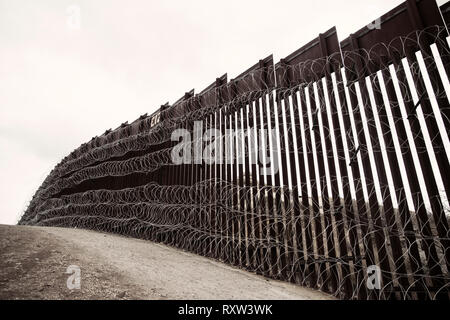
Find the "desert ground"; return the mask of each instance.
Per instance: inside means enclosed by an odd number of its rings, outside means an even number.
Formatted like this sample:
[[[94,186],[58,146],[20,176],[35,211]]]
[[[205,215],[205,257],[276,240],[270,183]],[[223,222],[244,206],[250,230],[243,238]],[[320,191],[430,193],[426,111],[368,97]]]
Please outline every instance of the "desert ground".
[[[78,229],[0,225],[0,299],[189,299],[231,299],[319,300],[332,298],[326,294],[291,284],[273,280],[241,270],[213,260],[157,243],[110,234]],[[70,289],[67,283],[71,274],[66,272],[69,266],[77,266],[81,272],[80,277],[80,288]]]

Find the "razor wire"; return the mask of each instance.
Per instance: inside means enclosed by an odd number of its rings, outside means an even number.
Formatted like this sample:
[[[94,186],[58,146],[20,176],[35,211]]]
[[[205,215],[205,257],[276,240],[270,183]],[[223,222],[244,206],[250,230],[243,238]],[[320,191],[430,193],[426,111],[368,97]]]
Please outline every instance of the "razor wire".
[[[420,31],[368,50],[349,51],[284,67],[282,72],[271,66],[263,73],[259,69],[201,94],[190,97],[163,111],[161,122],[152,127],[150,117],[139,118],[136,126],[126,124],[81,146],[57,165],[37,191],[19,224],[80,228],[109,232],[160,242],[234,265],[259,274],[313,288],[347,299],[449,299],[449,264],[450,246],[447,169],[449,165],[446,146],[450,126],[448,86],[450,51],[442,28],[436,27]],[[179,141],[172,141],[172,132],[185,128],[192,136],[195,121],[202,121],[204,129],[217,129],[220,134],[214,138],[213,163],[173,163],[172,153]],[[270,85],[267,76],[277,73],[299,75],[300,81]],[[367,284],[372,271],[376,271],[378,286],[374,289]],[[191,150],[205,142],[201,139],[188,141]],[[269,163],[257,163],[260,152],[267,157]],[[264,165],[276,163],[278,172],[267,170]],[[242,135],[227,133],[226,129],[244,130]],[[258,138],[257,130],[267,130],[269,134]],[[432,53],[429,43],[436,45],[438,56]],[[438,176],[444,185],[444,190],[439,189]],[[442,61],[443,69],[438,67],[436,57]],[[219,153],[228,147],[230,152]]]

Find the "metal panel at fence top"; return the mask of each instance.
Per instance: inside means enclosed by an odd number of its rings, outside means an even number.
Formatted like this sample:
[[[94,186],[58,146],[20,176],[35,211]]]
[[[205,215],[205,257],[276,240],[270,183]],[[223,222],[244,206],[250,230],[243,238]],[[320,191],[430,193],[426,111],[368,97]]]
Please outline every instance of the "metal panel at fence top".
[[[262,59],[238,76],[228,81],[226,73],[198,94],[191,90],[173,104],[166,103],[151,115],[143,115],[130,124],[125,123],[80,146],[54,168],[37,191],[21,219],[20,224],[85,228],[118,233],[159,242],[219,260],[265,276],[320,290],[344,299],[449,299],[450,211],[449,144],[450,112],[450,51],[445,19],[448,23],[448,4],[438,8],[434,0],[408,0],[360,30],[340,42],[333,27],[274,65],[273,56]]]
[[[450,2],[446,2],[445,4],[440,7],[440,10],[442,14],[444,20],[447,26],[450,24]]]

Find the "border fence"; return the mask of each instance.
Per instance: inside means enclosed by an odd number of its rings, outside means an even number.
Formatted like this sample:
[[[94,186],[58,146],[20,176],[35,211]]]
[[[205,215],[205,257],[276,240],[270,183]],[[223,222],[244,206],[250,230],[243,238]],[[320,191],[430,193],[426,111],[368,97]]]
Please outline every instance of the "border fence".
[[[110,130],[77,148],[54,168],[37,191],[21,219],[19,224],[84,228],[117,233],[164,243],[270,277],[321,290],[343,299],[449,299],[450,213],[450,145],[449,141],[450,117],[450,55],[448,25],[450,21],[450,2],[438,9],[434,0],[408,0],[339,43],[334,27],[275,64],[272,56],[263,59],[229,82],[225,74],[197,95],[191,90],[175,103],[164,105],[152,115],[144,115],[132,123]]]

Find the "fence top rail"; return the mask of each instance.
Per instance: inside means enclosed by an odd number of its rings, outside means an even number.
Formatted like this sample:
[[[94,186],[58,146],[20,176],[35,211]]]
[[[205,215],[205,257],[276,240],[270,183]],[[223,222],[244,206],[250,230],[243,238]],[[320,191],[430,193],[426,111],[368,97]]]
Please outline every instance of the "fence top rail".
[[[359,48],[369,50],[377,44],[381,42],[388,44],[394,39],[407,36],[413,32],[435,26],[443,26],[443,22],[435,0],[407,0],[395,8],[375,20],[375,22],[364,27],[352,34],[341,42],[341,48],[344,52],[352,50],[352,38],[357,41]]]
[[[448,25],[450,24],[450,1],[448,1],[440,7],[440,10],[442,14],[445,24]]]
[[[200,96],[210,91],[227,82],[227,80],[228,76],[226,72],[225,74],[219,77],[213,82],[199,93],[198,95]]]
[[[225,102],[229,102],[240,96],[254,92],[274,88],[276,83],[273,75],[274,65],[273,55],[270,55],[265,58],[260,60],[249,68],[231,80],[220,89]]]
[[[336,27],[333,27],[328,30],[308,43],[287,56],[283,59],[280,59],[285,63],[290,65],[294,65],[307,60],[312,60],[324,57],[323,56],[324,52],[322,50],[320,42],[320,36],[327,41],[330,41],[329,46],[329,50],[325,54],[331,55],[332,54],[339,51],[339,45],[336,46],[333,40],[337,35]]]
[[[438,7],[435,0],[408,0],[383,15],[372,23],[362,28],[343,40],[340,44],[346,69],[357,77],[362,77],[376,71],[390,63],[396,63],[407,54],[408,51],[417,51],[421,49],[428,50],[427,45],[431,44],[436,37],[442,37],[443,33],[438,30],[445,26]]]
[[[277,84],[278,87],[290,87],[305,82],[313,81],[323,77],[342,64],[338,39],[335,26],[320,35],[308,43],[292,53],[275,65]]]
[[[203,105],[215,105],[218,103],[219,99],[218,91],[220,87],[226,84],[228,80],[228,74],[226,73],[219,77],[213,82],[208,86],[204,89],[197,95],[193,98],[196,102],[196,105],[202,106]]]
[[[344,64],[349,73],[347,76],[350,81],[377,70],[382,66],[392,62],[395,57],[402,57],[406,41],[400,37],[409,37],[408,45],[420,44],[418,40],[427,37],[427,28],[429,28],[428,36],[433,32],[433,27],[438,26],[442,28],[444,24],[441,14],[434,0],[408,0],[378,18],[379,28],[374,23],[359,30],[340,43],[334,26],[308,43],[287,56],[274,66],[272,54],[259,61],[227,83],[227,73],[220,77],[196,96],[193,89],[171,105],[167,103],[150,115],[143,115],[131,123],[124,123],[115,129],[111,129],[83,144],[62,160],[62,162],[75,157],[79,154],[122,136],[137,133],[142,126],[147,126],[156,117],[162,120],[182,116],[200,106],[213,106],[242,99],[252,98],[252,93],[275,88],[295,87],[299,84],[318,80]],[[441,6],[442,15],[450,20],[450,1]],[[423,29],[423,36],[414,34]],[[440,38],[445,33],[439,32]]]

